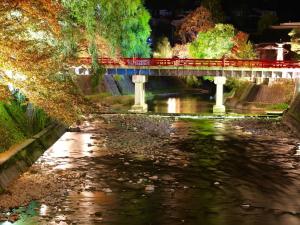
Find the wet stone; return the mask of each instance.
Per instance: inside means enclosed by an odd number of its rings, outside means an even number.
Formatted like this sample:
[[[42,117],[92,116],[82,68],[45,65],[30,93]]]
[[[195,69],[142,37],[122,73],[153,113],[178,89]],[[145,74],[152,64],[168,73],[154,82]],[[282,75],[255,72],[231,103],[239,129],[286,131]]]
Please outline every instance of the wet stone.
[[[145,187],[145,191],[148,192],[153,192],[155,190],[155,186],[153,185],[148,185]]]

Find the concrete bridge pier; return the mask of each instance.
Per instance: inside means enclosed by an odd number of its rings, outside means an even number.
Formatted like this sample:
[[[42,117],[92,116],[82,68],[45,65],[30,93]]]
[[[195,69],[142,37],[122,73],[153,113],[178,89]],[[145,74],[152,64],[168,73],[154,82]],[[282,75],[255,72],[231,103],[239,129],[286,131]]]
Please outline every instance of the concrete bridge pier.
[[[144,75],[133,75],[132,78],[132,80],[135,85],[135,102],[130,111],[130,112],[141,113],[146,113],[148,110],[148,106],[145,102],[145,84],[147,81],[147,77]]]
[[[224,96],[223,89],[224,85],[226,82],[226,77],[218,76],[217,75],[214,79],[214,83],[216,84],[216,103],[213,107],[213,113],[225,113],[226,111],[226,109],[224,103]]]

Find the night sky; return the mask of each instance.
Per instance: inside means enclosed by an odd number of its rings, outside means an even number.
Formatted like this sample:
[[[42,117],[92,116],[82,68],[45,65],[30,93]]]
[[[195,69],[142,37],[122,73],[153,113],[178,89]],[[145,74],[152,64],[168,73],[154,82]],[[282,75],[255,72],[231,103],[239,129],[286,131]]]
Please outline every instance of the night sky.
[[[280,20],[280,22],[295,21],[297,20],[300,21],[300,14],[299,9],[297,6],[297,0],[237,0],[222,0],[222,5],[227,15],[231,15],[230,14],[233,9],[246,8],[252,8],[271,9],[276,11]],[[172,10],[181,9],[193,9],[200,5],[201,1],[197,0],[146,0],[146,4],[149,9],[168,9]]]
[[[257,23],[259,18],[254,19],[247,16],[240,18],[234,16],[233,11],[239,10],[250,11],[254,8],[264,10],[271,10],[276,12],[278,19],[277,24],[284,22],[300,22],[300,11],[297,5],[297,0],[227,0],[221,0],[226,19],[225,23],[233,24],[237,29],[245,32],[250,35],[250,40],[257,43],[279,41],[277,40],[287,41],[290,39],[287,30],[276,30],[268,29],[262,34],[257,35],[256,31],[257,29]],[[146,6],[153,14],[161,9],[166,9],[172,11],[176,15],[185,10],[194,10],[201,4],[201,0],[145,0]],[[166,36],[168,37],[172,44],[174,44],[173,31],[170,24],[171,19],[169,22],[164,24],[160,27],[153,27],[153,37]]]

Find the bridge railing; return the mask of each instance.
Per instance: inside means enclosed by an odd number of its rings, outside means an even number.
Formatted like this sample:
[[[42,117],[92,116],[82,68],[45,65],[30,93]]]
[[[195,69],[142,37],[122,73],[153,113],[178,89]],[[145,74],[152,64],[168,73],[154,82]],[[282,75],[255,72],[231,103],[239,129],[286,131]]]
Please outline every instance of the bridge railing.
[[[188,59],[166,58],[123,58],[116,60],[109,58],[99,58],[99,63],[105,66],[112,66],[117,67],[117,66],[140,67],[235,67],[258,68],[300,68],[300,61],[283,61],[261,60],[250,60],[228,59]],[[90,58],[82,58],[79,62],[88,64],[92,62]]]

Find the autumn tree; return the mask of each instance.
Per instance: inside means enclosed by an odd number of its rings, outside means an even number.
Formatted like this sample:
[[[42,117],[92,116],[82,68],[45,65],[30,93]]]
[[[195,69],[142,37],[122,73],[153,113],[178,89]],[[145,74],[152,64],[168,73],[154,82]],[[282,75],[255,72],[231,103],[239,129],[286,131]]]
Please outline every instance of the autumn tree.
[[[143,6],[141,0],[128,1],[106,0],[63,0],[59,1],[47,0],[26,1],[20,0],[2,0],[0,4],[0,90],[1,96],[8,96],[7,85],[11,84],[25,95],[29,101],[42,108],[51,116],[69,122],[73,120],[76,115],[86,109],[85,101],[78,91],[75,81],[76,77],[70,72],[70,67],[76,64],[78,57],[91,55],[92,59],[92,70],[95,75],[101,73],[101,67],[98,63],[98,56],[117,56],[123,54],[127,56],[148,56],[150,49],[146,41],[150,33],[149,21],[150,16]]]
[[[228,24],[217,24],[214,28],[206,32],[200,32],[196,40],[189,44],[189,51],[190,55],[194,58],[219,59],[229,53],[234,45],[233,37],[235,36],[235,30],[233,26]]]
[[[291,50],[297,54],[299,59],[300,51],[300,29],[293,29],[289,34],[289,35],[291,39]]]
[[[145,8],[142,0],[125,0],[121,1],[117,0],[114,0],[114,7],[118,9],[120,16],[116,18],[121,22],[120,38],[119,36],[121,51],[122,55],[126,57],[149,57],[151,50],[148,44],[147,45],[147,40],[151,33],[149,22],[151,17],[149,13]],[[111,0],[108,2],[112,2]]]
[[[253,59],[257,57],[254,48],[252,44],[248,39],[248,34],[241,32],[237,32],[233,26],[229,24],[216,24],[215,28],[212,29],[206,32],[199,33],[197,39],[189,45],[189,54],[194,58],[220,59],[224,57],[228,58],[243,59]]]
[[[205,32],[206,32],[214,27],[214,23],[212,17],[212,16],[209,10],[202,6],[200,6],[195,10],[185,17],[181,24],[177,29],[176,31],[176,35],[180,40],[182,44],[187,44],[185,43],[191,42],[197,38],[198,33]]]
[[[163,38],[159,39],[156,45],[155,50],[153,54],[154,58],[171,58],[172,56],[172,50],[171,45],[167,37],[161,37]]]
[[[74,81],[75,77],[69,71],[69,67],[68,60],[62,51],[63,39],[61,24],[64,18],[65,12],[62,6],[57,2],[50,0],[24,1],[20,0],[3,0],[0,4],[0,86],[1,96],[8,95],[6,86],[10,85],[24,94],[30,102],[43,109],[52,117],[70,123],[81,113],[86,109],[83,97],[77,91],[77,87]]]
[[[175,56],[179,58],[189,58],[189,56],[188,45],[186,44],[176,44],[172,49],[172,55]]]
[[[240,59],[255,59],[257,58],[257,54],[253,45],[249,40],[249,36],[247,33],[239,31],[235,36],[233,39],[234,43],[234,45],[232,49],[231,50],[231,54],[227,57],[231,58]]]
[[[150,35],[151,30],[149,25],[150,15],[143,5],[142,0],[126,0],[122,1],[116,0],[90,0],[86,1],[78,0],[62,0],[63,5],[68,10],[71,15],[70,19],[72,20],[71,26],[67,29],[71,31],[75,29],[77,34],[79,29],[80,28],[87,32],[87,39],[89,42],[89,52],[93,55],[94,63],[96,63],[96,59],[101,52],[98,52],[99,46],[97,43],[97,38],[101,37],[109,41],[111,45],[111,51],[117,53],[119,49],[119,52],[122,56],[129,57],[137,56],[142,57],[148,57],[150,54],[150,48],[147,43],[147,39]],[[75,46],[78,40],[75,40]]]

